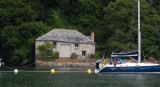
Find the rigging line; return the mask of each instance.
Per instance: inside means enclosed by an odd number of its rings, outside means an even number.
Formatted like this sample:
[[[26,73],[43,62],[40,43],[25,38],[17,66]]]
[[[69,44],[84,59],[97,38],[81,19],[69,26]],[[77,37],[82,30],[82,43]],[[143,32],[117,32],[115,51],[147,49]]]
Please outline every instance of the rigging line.
[[[156,48],[145,54],[144,58],[148,55],[152,53],[160,47],[156,47]]]
[[[127,36],[117,48],[114,52],[116,52],[123,44],[125,42],[129,39],[127,38],[130,38],[130,34],[133,32],[131,31]]]
[[[147,0],[149,4],[152,15],[152,17],[153,17],[156,28],[159,38],[160,40],[160,36],[158,28],[155,20],[154,15],[152,11],[151,4],[150,6],[150,2],[151,1]]]
[[[134,31],[129,30],[131,31],[127,36],[117,48],[114,52],[116,52],[123,44],[126,40],[128,40],[129,37],[130,39],[130,34]]]
[[[128,52],[129,50],[130,43],[130,39],[129,37],[128,44]],[[131,38],[131,33],[130,36]]]
[[[117,49],[113,51],[116,52],[123,44],[127,39],[129,42],[128,47],[128,51],[129,49],[130,42],[131,38],[130,40],[131,36],[131,35],[133,31],[131,30],[130,30],[128,35],[117,48]],[[132,30],[134,25],[133,22],[135,13],[135,9],[133,9],[132,17],[131,22],[131,28]],[[134,2],[134,5],[136,5],[136,2],[132,1]],[[130,31],[131,31],[131,32],[130,33]],[[128,38],[129,38],[129,39],[128,40]],[[115,46],[114,45],[114,47],[115,47]]]
[[[135,9],[133,8],[132,16],[131,25],[131,29],[135,29],[133,28],[134,24],[133,22],[135,15]],[[132,33],[131,33],[129,37],[130,37],[128,41],[128,50],[129,52],[129,48],[131,39]],[[134,4],[132,5],[135,5],[135,2],[133,0]]]
[[[133,1],[133,6],[132,10],[133,8],[132,16],[131,25],[131,29],[135,29],[132,27],[135,25],[133,21],[135,18],[135,14],[136,8],[133,7],[137,5],[135,1]]]
[[[131,29],[133,29],[133,21],[134,17],[133,19],[134,15],[134,8],[133,11],[131,23]]]
[[[114,52],[116,52],[123,44],[127,39],[129,36],[129,34],[122,42],[121,44],[120,42],[120,44]]]

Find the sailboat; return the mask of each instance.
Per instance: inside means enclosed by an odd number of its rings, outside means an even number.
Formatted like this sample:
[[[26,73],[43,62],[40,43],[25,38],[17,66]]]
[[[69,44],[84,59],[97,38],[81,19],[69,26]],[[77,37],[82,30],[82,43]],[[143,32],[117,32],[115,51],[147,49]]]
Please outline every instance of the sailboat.
[[[112,53],[111,57],[116,59],[117,61],[117,63],[115,67],[113,64],[103,63],[103,61],[102,60],[98,60],[96,63],[96,66],[95,73],[160,73],[160,66],[159,64],[151,63],[142,63],[141,60],[141,38],[140,23],[140,0],[138,0],[138,50],[134,50],[122,53]],[[121,58],[119,57],[128,57],[133,58],[130,56],[138,56],[138,60],[139,61],[133,60],[137,62],[136,63],[126,62]]]

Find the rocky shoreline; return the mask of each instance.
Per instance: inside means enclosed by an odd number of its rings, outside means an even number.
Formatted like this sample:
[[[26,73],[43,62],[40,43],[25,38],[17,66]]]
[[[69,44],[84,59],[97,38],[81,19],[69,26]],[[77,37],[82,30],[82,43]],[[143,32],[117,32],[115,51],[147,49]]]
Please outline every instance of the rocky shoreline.
[[[37,59],[35,63],[35,66],[38,67],[95,67],[96,64],[94,59],[94,61],[69,61],[71,60],[63,61],[58,61],[60,60],[52,61],[42,61]]]

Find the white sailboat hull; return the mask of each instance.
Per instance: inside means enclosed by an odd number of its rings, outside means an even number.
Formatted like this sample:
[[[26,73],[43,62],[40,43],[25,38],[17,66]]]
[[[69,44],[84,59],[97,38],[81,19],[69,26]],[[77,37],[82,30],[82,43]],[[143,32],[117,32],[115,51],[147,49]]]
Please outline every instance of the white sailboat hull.
[[[99,64],[99,69],[95,69],[95,73],[160,73],[160,65],[159,64],[147,63],[126,63],[122,64],[117,64],[115,68],[114,65],[112,65],[106,64],[105,66],[101,64]]]

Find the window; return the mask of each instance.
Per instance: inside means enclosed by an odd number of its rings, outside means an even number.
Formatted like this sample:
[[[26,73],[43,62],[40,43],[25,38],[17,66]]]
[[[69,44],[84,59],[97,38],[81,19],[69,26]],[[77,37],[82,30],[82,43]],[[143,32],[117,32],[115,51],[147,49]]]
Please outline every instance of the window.
[[[86,51],[82,51],[82,56],[86,56]]]
[[[56,47],[56,42],[52,42],[53,43]]]
[[[78,48],[78,44],[75,44],[75,48]]]

